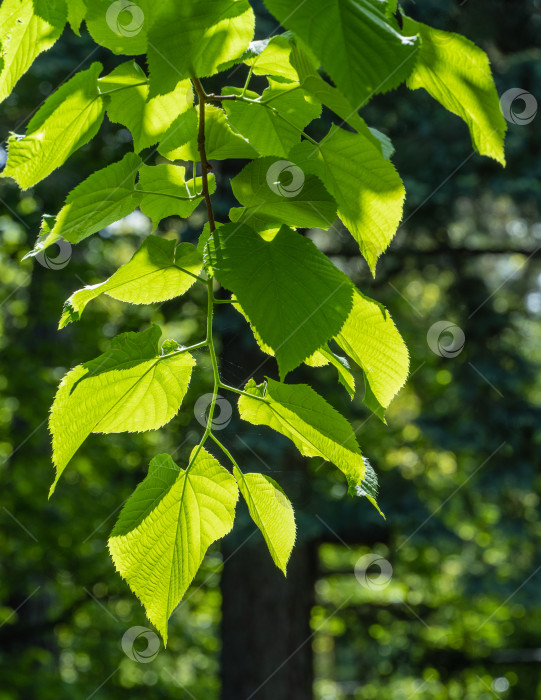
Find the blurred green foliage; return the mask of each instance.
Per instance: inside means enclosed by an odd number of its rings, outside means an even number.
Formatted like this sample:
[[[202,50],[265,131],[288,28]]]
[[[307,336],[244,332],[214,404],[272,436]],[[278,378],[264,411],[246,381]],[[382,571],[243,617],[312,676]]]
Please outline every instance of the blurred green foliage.
[[[507,169],[472,155],[465,126],[421,94],[402,91],[380,97],[365,110],[368,123],[388,133],[396,146],[395,162],[406,183],[409,210],[395,242],[372,279],[346,232],[311,232],[318,245],[351,274],[361,289],[389,307],[412,353],[412,378],[392,405],[385,427],[330,381],[328,368],[302,376],[339,409],[353,410],[361,448],[379,473],[385,524],[367,503],[347,499],[341,475],[312,462],[310,496],[298,485],[299,538],[322,543],[313,620],[317,699],[377,699],[541,698],[540,657],[541,597],[539,586],[539,477],[541,378],[541,268],[537,250],[541,242],[541,114],[528,126],[509,125]],[[187,344],[204,336],[203,299],[196,289],[182,302],[141,309],[102,299],[87,309],[83,322],[56,332],[63,301],[79,286],[99,282],[127,260],[150,227],[143,217],[133,217],[78,246],[62,271],[20,260],[33,244],[42,211],[57,212],[70,188],[104,163],[116,161],[128,147],[128,132],[108,123],[96,139],[72,157],[65,168],[24,194],[1,182],[0,253],[0,470],[2,477],[0,560],[0,700],[61,698],[176,697],[217,698],[219,691],[220,551],[214,548],[171,622],[169,647],[146,665],[129,659],[120,647],[123,634],[134,625],[148,626],[143,610],[114,571],[105,542],[119,508],[145,474],[149,459],[163,449],[185,460],[201,431],[189,399],[209,391],[211,372],[196,374],[186,406],[167,431],[143,435],[93,436],[79,452],[51,502],[45,500],[52,476],[46,417],[57,383],[67,368],[102,352],[108,339],[120,331],[140,329],[151,320],[162,324],[166,336]],[[432,0],[407,10],[429,24],[466,34],[489,52],[500,92],[519,86],[541,99],[540,9],[534,1],[442,3]],[[90,56],[90,48],[67,31],[60,43],[41,58],[4,105],[0,121],[4,132],[21,131],[32,110],[73,70],[97,58],[113,69],[115,60],[106,51]],[[426,335],[433,324],[446,319],[464,331],[465,347],[455,358],[441,357],[429,348]],[[375,554],[391,563],[392,577],[377,589],[378,565],[368,570],[369,583],[353,570],[361,555]],[[163,233],[191,241],[205,220],[198,210],[187,223],[171,219]],[[245,375],[240,358],[246,341],[240,319],[226,310],[219,320],[223,333],[238,334],[239,365],[228,370]],[[280,467],[282,443],[262,430],[252,448]],[[236,167],[216,174],[221,184],[218,217],[229,209],[227,180]],[[314,131],[316,139],[329,128],[324,118]],[[197,359],[203,368],[208,359],[202,352]]]

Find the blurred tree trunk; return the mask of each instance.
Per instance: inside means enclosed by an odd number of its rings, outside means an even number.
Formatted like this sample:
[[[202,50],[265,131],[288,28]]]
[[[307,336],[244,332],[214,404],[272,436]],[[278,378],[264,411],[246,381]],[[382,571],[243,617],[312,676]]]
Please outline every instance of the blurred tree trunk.
[[[302,543],[295,546],[288,568],[287,581],[274,564],[263,542],[250,540],[236,551],[231,543],[223,551],[225,562],[221,585],[223,599],[222,606],[222,648],[221,667],[223,700],[247,700],[252,698],[260,700],[311,700],[313,680],[312,647],[310,620],[316,571],[315,548],[309,543]]]
[[[298,537],[287,570],[287,580],[274,563],[261,536],[254,534],[246,509],[239,505],[237,512],[237,530],[225,539],[222,548],[224,567],[221,582],[222,599],[221,658],[222,700],[312,700],[313,679],[312,644],[310,622],[317,568],[316,549],[313,539],[303,536],[303,529],[298,522]],[[294,504],[301,508],[300,500],[308,497],[307,478],[305,461],[287,441],[262,430],[254,443],[254,427],[241,421],[228,427],[235,438],[230,446],[244,471],[259,471],[277,479]],[[236,386],[243,386],[251,370],[258,382],[275,371],[275,363],[258,350],[244,321],[236,311],[226,309],[220,316],[218,329],[222,342],[221,361],[224,380]]]

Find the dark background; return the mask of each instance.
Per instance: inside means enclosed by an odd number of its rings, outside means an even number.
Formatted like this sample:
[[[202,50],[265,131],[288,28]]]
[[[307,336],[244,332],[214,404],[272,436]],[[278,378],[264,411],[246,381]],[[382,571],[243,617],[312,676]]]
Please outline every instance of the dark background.
[[[297,510],[298,540],[285,582],[241,507],[234,532],[207,556],[188,594],[171,619],[169,645],[147,664],[131,660],[120,645],[124,634],[135,625],[150,627],[138,602],[115,572],[105,545],[117,512],[146,471],[150,457],[167,449],[182,464],[203,431],[192,412],[196,397],[211,390],[211,372],[205,352],[198,355],[199,367],[180,415],[163,431],[141,435],[92,436],[78,452],[49,503],[46,496],[53,476],[46,419],[59,379],[69,367],[98,355],[116,333],[143,328],[152,320],[164,327],[164,335],[187,344],[204,337],[204,288],[158,308],[131,307],[104,297],[90,305],[81,322],[56,332],[63,301],[77,288],[103,280],[130,257],[150,225],[137,215],[79,244],[65,268],[55,270],[20,259],[33,246],[42,212],[57,213],[71,187],[105,163],[117,161],[131,146],[128,132],[106,122],[98,136],[37,187],[22,193],[8,181],[0,181],[0,327],[0,470],[1,476],[0,699],[186,698],[230,700],[265,699],[426,699],[541,698],[539,456],[541,444],[540,378],[541,112],[529,125],[509,125],[506,169],[473,153],[465,125],[422,93],[401,89],[375,99],[362,113],[368,123],[390,135],[397,150],[393,160],[405,181],[408,196],[405,220],[373,280],[350,235],[339,229],[309,234],[366,293],[388,306],[411,351],[411,379],[391,406],[386,427],[346,394],[330,369],[298,370],[292,379],[309,383],[352,420],[362,449],[380,476],[383,521],[366,501],[347,497],[342,476],[328,464],[300,459],[289,443],[267,429],[242,425],[236,415],[221,436],[245,469],[268,472],[282,484]],[[532,93],[541,105],[541,7],[538,0],[442,2],[404,3],[405,12],[429,24],[465,34],[489,52],[499,93],[516,86]],[[98,59],[111,70],[120,60],[67,30],[58,44],[38,60],[1,108],[1,133],[21,132],[36,106],[73,72]],[[264,362],[240,315],[221,306],[216,321],[225,380],[239,386],[250,374],[275,376],[274,361]],[[464,349],[453,359],[437,355],[426,344],[430,327],[442,319],[458,326],[465,335]],[[223,221],[232,202],[228,181],[240,163],[217,163],[217,218]],[[201,208],[187,221],[165,220],[159,230],[166,235],[195,241],[205,217]],[[370,553],[383,558],[388,581],[372,566],[367,579],[353,573],[359,558]],[[268,35],[276,26],[260,6],[259,38]],[[325,114],[310,132],[318,138],[328,131],[330,115]],[[241,84],[243,73],[221,75],[218,84]],[[142,652],[147,644],[140,638],[133,649]]]

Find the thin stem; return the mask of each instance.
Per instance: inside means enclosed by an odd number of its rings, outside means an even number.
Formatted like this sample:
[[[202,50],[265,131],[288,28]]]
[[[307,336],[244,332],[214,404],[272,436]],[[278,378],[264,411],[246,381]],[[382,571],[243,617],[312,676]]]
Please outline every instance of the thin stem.
[[[267,105],[274,100],[287,94],[288,95],[296,90],[301,89],[301,85],[297,85],[297,86],[293,88],[290,90],[282,92],[279,92],[272,97],[266,100],[261,101],[261,104]]]
[[[214,298],[213,287],[213,278],[209,277],[206,282],[208,295],[207,308],[207,333],[206,344],[209,348],[213,372],[214,386],[205,430],[201,440],[194,451],[187,468],[187,472],[191,468],[205,443],[209,437],[214,440],[235,464],[234,460],[230,454],[212,433],[212,426],[219,389],[223,388],[238,394],[262,400],[264,397],[259,397],[226,385],[221,382],[216,352],[213,339],[213,327],[214,305],[219,302]],[[201,163],[202,193],[206,203],[211,237],[216,229],[215,219],[209,189],[208,174],[210,167],[207,158],[205,144],[205,108],[207,101],[217,98],[207,95],[199,79],[194,78],[193,83],[199,102],[199,118],[198,149]],[[223,97],[237,98],[235,95]],[[267,108],[276,111],[271,106]],[[232,303],[229,299],[226,303]]]
[[[230,95],[217,95],[214,93],[209,94],[205,94],[205,98],[207,102],[214,102],[231,101],[236,100],[238,96],[234,94]]]
[[[143,190],[136,187],[136,192],[149,195],[159,196],[171,198],[178,200],[187,201],[192,201],[199,198],[199,196],[195,196],[183,197],[179,195],[176,195],[168,193],[159,192]]]
[[[213,300],[212,287],[213,281],[210,277],[207,281],[208,298],[207,309],[207,335],[206,344],[209,348],[211,358],[214,380],[214,386],[205,431],[191,458],[187,468],[189,470],[194,463],[200,451],[209,437],[212,436],[212,424],[214,416],[216,402],[220,385],[220,379],[216,353],[213,341]]]
[[[114,88],[108,91],[104,91],[102,92],[100,88],[100,94],[98,95],[103,96],[111,94],[128,89],[141,86],[148,85],[150,81],[146,81],[138,83],[135,84],[122,86],[117,88]]]
[[[202,191],[206,204],[211,235],[215,231],[216,227],[209,189],[208,177],[208,173],[211,169],[207,159],[205,145],[205,108],[207,96],[198,78],[193,78],[193,84],[198,96],[199,102],[199,121],[198,148],[200,156],[202,175]]]
[[[192,277],[206,285],[207,283],[207,279],[199,276],[182,267],[175,265],[176,268],[188,275]]]
[[[197,167],[197,163],[194,159],[193,164],[192,178],[193,186],[193,195],[196,196],[197,190],[196,173]]]
[[[318,146],[318,142],[307,134],[300,128],[288,119],[275,108],[271,106],[264,102],[258,103],[270,110],[278,117],[295,129],[300,132],[302,136],[303,136],[314,145]]]
[[[211,358],[214,381],[214,386],[205,431],[199,443],[194,452],[187,469],[190,469],[209,436],[212,436],[212,425],[220,383],[218,363],[213,338],[213,321],[214,307],[213,278],[209,277],[207,281],[207,334],[206,343],[209,348]],[[202,194],[206,203],[211,236],[216,229],[214,214],[209,190],[208,175],[210,168],[207,158],[205,144],[205,108],[207,96],[198,78],[193,78],[193,84],[199,98],[199,121],[198,148],[201,162]],[[194,180],[195,178],[195,166],[194,168]]]
[[[214,304],[229,304],[238,303],[238,300],[229,300],[231,299],[222,300],[214,299]]]
[[[237,394],[265,402],[265,398],[260,396],[255,395],[225,384],[221,382],[219,384],[219,388],[233,392]]]
[[[288,124],[314,145],[318,146],[318,142],[311,137],[304,131],[288,119],[275,108],[269,104],[272,100],[281,95],[278,95],[266,101],[257,100],[245,97],[245,92],[247,88],[248,82],[245,85],[240,95],[226,95],[206,94],[198,79],[193,79],[194,86],[200,101],[203,105],[207,102],[217,101],[234,100],[260,105],[270,110],[279,118]],[[201,118],[200,121],[200,132],[198,144],[201,140]],[[299,86],[289,91],[291,92],[301,86]],[[251,77],[251,71],[250,73],[248,77]]]
[[[254,67],[254,63],[253,61],[251,65],[242,91],[241,95],[243,98],[245,94],[253,74]]]
[[[162,357],[168,357],[172,355],[180,354],[186,352],[191,352],[200,348],[205,347],[208,345],[207,339],[189,347],[179,349],[165,355]]]
[[[232,455],[229,451],[212,432],[210,435],[211,438],[220,448],[229,459],[236,468],[240,471],[240,467]]]
[[[215,385],[215,393],[217,395],[220,384],[219,370],[218,368],[217,357],[213,341],[213,308],[214,302],[212,285],[213,287],[213,278],[209,278],[207,281],[208,291],[208,302],[207,325],[207,341],[209,344],[210,353],[213,370]]]

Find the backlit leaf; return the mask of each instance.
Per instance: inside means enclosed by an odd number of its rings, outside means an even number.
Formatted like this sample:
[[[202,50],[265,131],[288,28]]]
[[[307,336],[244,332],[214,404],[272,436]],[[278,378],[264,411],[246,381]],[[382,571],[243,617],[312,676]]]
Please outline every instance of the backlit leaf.
[[[91,433],[137,432],[158,429],[170,421],[177,413],[187,390],[195,360],[190,354],[181,350],[160,356],[158,346],[161,330],[155,324],[146,331],[139,333],[124,333],[113,339],[110,348],[96,359],[77,366],[65,375],[58,389],[51,411],[49,426],[53,439],[53,461],[56,467],[56,477],[51,489],[52,494],[62,473],[79,447]]]
[[[119,66],[107,76],[99,80],[101,94],[108,95],[107,115],[111,121],[122,124],[130,130],[134,143],[134,150],[138,152],[159,142],[180,113],[189,109],[193,104],[193,90],[189,80],[178,81],[170,93],[149,98],[149,89],[147,77],[141,68],[134,61],[129,61]]]
[[[207,159],[212,160],[223,160],[231,158],[256,158],[258,154],[245,138],[232,129],[223,110],[207,104],[205,123],[205,140]],[[198,121],[197,109],[193,108],[179,117],[173,124],[162,140],[159,152],[169,159],[176,160],[198,161],[200,157],[198,149],[197,134],[197,127]]]
[[[196,248],[187,242],[178,244],[174,241],[150,235],[144,241],[131,260],[120,268],[106,281],[77,291],[65,302],[64,309],[59,328],[65,327],[68,323],[79,320],[84,309],[89,302],[104,293],[115,299],[134,304],[148,304],[162,302],[184,294],[195,282],[202,267],[202,259]]]
[[[7,98],[20,78],[24,75],[38,55],[52,46],[62,34],[67,18],[66,4],[64,0],[3,0],[0,7],[0,103]]]
[[[276,356],[282,378],[291,370],[295,368],[341,329],[351,309],[352,291],[350,279],[335,267],[325,255],[319,251],[312,241],[284,226],[276,233],[265,238],[243,224],[228,224],[215,231],[207,246],[207,258],[213,273],[221,284],[235,294],[250,322],[260,335],[262,340],[272,348]]]
[[[364,370],[365,380],[369,383],[371,392],[382,407],[387,408],[395,395],[406,381],[409,369],[409,357],[407,348],[395,325],[386,309],[376,302],[355,289],[351,311],[345,323],[335,339],[344,352]],[[369,405],[370,410],[374,410],[374,405]]]
[[[258,386],[251,380],[245,388],[246,392],[253,393],[254,397],[243,395],[239,397],[239,410],[242,419],[256,425],[266,425],[289,438],[305,457],[320,457],[333,463],[346,475],[350,487],[360,485],[365,476],[365,465],[353,429],[347,420],[337,412],[334,408],[310,387],[304,384],[294,385],[284,384],[268,379],[265,393],[263,384]]]
[[[171,164],[161,164],[154,166],[143,165],[140,170],[140,176],[137,188],[143,195],[140,206],[141,210],[152,219],[154,229],[158,226],[159,222],[166,217],[175,215],[186,219],[191,214],[202,200],[202,196],[195,196],[202,191],[202,181],[200,177],[196,177],[195,182],[191,179],[185,181],[185,167]],[[213,174],[209,174],[209,192],[213,193],[215,189],[215,182]]]
[[[373,134],[368,137],[363,133],[353,133],[333,126],[328,134],[317,146],[305,141],[291,151],[290,158],[305,171],[318,175],[337,202],[339,217],[357,241],[362,253],[374,274],[377,260],[392,240],[402,216],[405,193],[402,181],[391,162],[384,158],[380,146],[375,146]]]
[[[269,79],[270,87],[260,96],[247,90],[244,96],[254,101],[250,103],[238,100],[223,102],[231,126],[245,138],[263,156],[287,156],[292,147],[300,141],[302,130],[321,114],[321,105],[298,88],[294,89],[288,84],[281,84]],[[225,95],[240,95],[243,90],[236,88],[226,88],[221,92]]]
[[[125,504],[108,542],[110,552],[116,568],[143,604],[149,619],[158,629],[167,643],[167,623],[171,614],[180,601],[194,577],[210,544],[226,535],[233,525],[238,492],[235,478],[202,448],[188,469],[180,469],[168,454],[161,454],[151,461],[148,474]]]
[[[266,44],[256,56],[248,59],[245,62],[252,68],[255,75],[270,75],[292,81],[298,81],[297,73],[290,63],[291,44],[289,38],[287,34],[271,36],[270,40],[266,40]]]
[[[66,199],[65,204],[57,216],[53,225],[43,228],[33,250],[29,255],[34,256],[56,242],[60,237],[72,243],[77,243],[134,211],[142,198],[135,190],[135,179],[142,160],[134,153],[128,153],[122,160],[94,173],[72,190]]]
[[[39,182],[64,163],[71,154],[90,141],[100,128],[104,115],[104,103],[98,92],[98,77],[102,69],[101,64],[95,63],[87,70],[76,74],[49,97],[29,122],[25,136],[11,135],[8,144],[8,160],[2,175],[6,177],[12,177],[24,190]]]
[[[294,5],[288,0],[265,0],[266,6],[285,28],[292,30],[311,49],[335,84],[358,110],[373,94],[388,91],[403,82],[413,68],[416,50],[416,37],[403,37],[388,21],[385,15],[385,3],[378,0],[312,0]]]
[[[504,139],[507,124],[501,112],[499,97],[493,80],[487,55],[470,41],[461,35],[435,29],[419,22],[404,17],[404,31],[418,33],[421,39],[421,45],[414,69],[406,83],[412,89],[423,88],[447,109],[462,118],[468,126],[474,147],[479,153],[494,158],[505,166]]]
[[[144,53],[147,48],[147,40],[148,32],[161,8],[161,4],[151,0],[138,0],[134,3],[130,0],[86,0],[87,8],[86,23],[90,34],[96,43],[109,49],[115,54],[136,55]]]
[[[183,78],[211,76],[221,65],[241,56],[253,38],[255,19],[250,3],[245,0],[161,0],[159,14],[149,33],[148,61],[150,70],[151,88],[152,95],[170,92],[174,83]]]
[[[241,220],[254,227],[255,222],[266,222],[274,227],[284,224],[304,228],[318,227],[326,230],[332,225],[336,217],[336,203],[318,178],[311,174],[306,175],[296,166],[290,162],[272,157],[256,159],[247,165],[231,182],[233,193],[243,208],[230,210],[230,218],[235,221]]]
[[[248,507],[251,517],[263,535],[275,564],[286,574],[286,567],[296,538],[296,528],[293,508],[289,500],[280,486],[273,479],[266,475],[258,473],[248,473],[244,474],[235,466],[233,471],[240,491]]]

